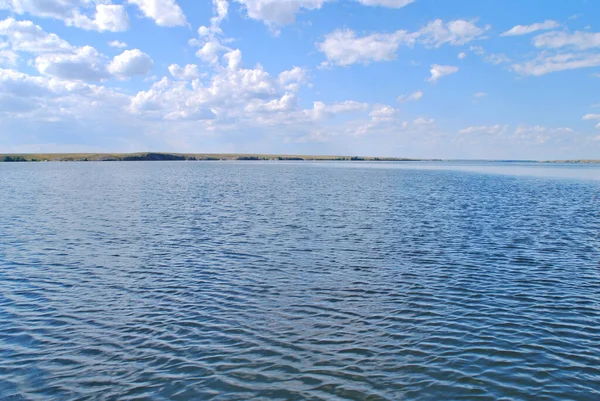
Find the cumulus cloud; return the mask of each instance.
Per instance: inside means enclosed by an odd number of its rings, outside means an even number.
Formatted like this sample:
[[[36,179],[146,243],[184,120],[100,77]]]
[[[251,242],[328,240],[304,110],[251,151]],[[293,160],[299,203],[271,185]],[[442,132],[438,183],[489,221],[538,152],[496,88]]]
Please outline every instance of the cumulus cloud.
[[[121,78],[129,78],[135,76],[144,76],[153,68],[153,61],[150,56],[138,49],[131,50],[127,50],[119,55],[115,56],[106,69],[112,74]]]
[[[119,48],[124,48],[128,47],[127,43],[118,41],[119,40],[116,40],[108,42],[108,44],[110,47]]]
[[[456,20],[445,23],[438,19],[431,22],[417,32],[410,33],[404,30],[399,30],[392,33],[379,33],[363,36],[359,36],[353,31],[349,29],[339,29],[326,35],[324,40],[316,44],[318,50],[324,54],[327,60],[322,66],[337,65],[346,66],[358,63],[367,64],[371,62],[392,60],[396,58],[396,54],[400,45],[411,47],[417,42],[431,48],[436,48],[446,44],[455,46],[463,45],[481,37],[488,27],[484,28],[477,27],[474,21]]]
[[[594,53],[577,53],[551,54],[543,53],[534,59],[526,62],[513,64],[512,70],[521,75],[526,75],[541,76],[549,73],[574,69],[595,67],[600,65],[600,54]]]
[[[12,18],[8,18],[0,22],[0,36],[4,36],[11,47],[13,51],[33,53],[41,54],[46,53],[52,53],[67,52],[71,51],[73,47],[67,42],[63,40],[55,34],[51,33],[47,33],[39,26],[30,21],[17,21]]]
[[[13,116],[36,116],[41,119],[48,119],[55,121],[74,116],[78,118],[86,117],[91,120],[96,119],[103,111],[110,110],[112,114],[121,113],[120,109],[127,103],[128,99],[126,95],[119,94],[103,87],[79,82],[66,81],[54,77],[38,76],[33,76],[13,70],[0,68],[0,113],[9,113]]]
[[[245,107],[245,111],[250,112],[287,112],[291,111],[295,109],[297,105],[297,99],[295,94],[287,93],[280,98],[271,100],[266,102],[256,99],[251,102]]]
[[[457,45],[464,45],[482,36],[486,30],[490,29],[490,25],[483,28],[478,27],[475,20],[470,21],[462,20],[455,20],[444,23],[442,20],[438,19],[430,22],[418,32],[419,41],[427,46],[438,48],[444,44]]]
[[[29,53],[34,55],[33,63],[41,74],[66,80],[89,81],[99,81],[108,77],[105,67],[105,57],[94,48],[90,46],[74,47],[54,34],[45,32],[42,28],[29,21],[19,21],[9,18],[0,22],[0,36],[4,36],[11,47],[12,51]]]
[[[317,44],[317,48],[323,53],[327,59],[329,64],[344,66],[348,66],[356,63],[369,64],[370,62],[387,61],[395,59],[398,48],[401,43],[414,43],[414,38],[405,31],[399,31],[389,34],[374,34],[362,37],[358,37],[354,31],[347,29],[342,30],[337,30],[327,35],[324,41]]]
[[[539,125],[534,126],[518,125],[510,139],[517,144],[524,145],[541,145],[552,142],[556,143],[558,141],[567,134],[571,134],[575,131],[568,127],[564,127],[552,128]]]
[[[0,37],[5,37],[12,51],[33,54],[32,63],[42,75],[54,77],[64,80],[83,81],[101,81],[107,79],[112,75],[122,78],[146,74],[152,66],[152,59],[146,54],[137,49],[129,50],[117,56],[108,64],[108,58],[93,47],[89,46],[78,47],[74,46],[52,33],[47,33],[39,26],[34,24],[30,21],[17,21],[11,18],[0,21]]]
[[[459,131],[459,133],[464,134],[470,134],[479,133],[493,135],[506,132],[509,126],[502,126],[498,124],[492,126],[471,126],[466,128]]]
[[[97,4],[95,15],[91,18],[83,14],[76,14],[73,18],[66,21],[66,24],[78,27],[87,30],[119,32],[129,30],[129,17],[125,9],[122,5],[102,4]]]
[[[165,116],[177,111],[187,110],[186,115],[195,115],[199,112],[203,115],[203,110],[210,110],[214,114],[219,114],[224,117],[228,114],[246,106],[248,103],[256,101],[269,102],[275,99],[280,99],[283,94],[277,80],[259,66],[253,69],[246,69],[241,66],[241,52],[235,50],[227,53],[222,57],[225,67],[218,65],[214,67],[215,71],[207,86],[202,85],[199,81],[195,80],[189,86],[186,82],[180,81],[174,82],[166,78],[154,84],[149,90],[140,92],[132,99],[130,110],[135,113],[143,115]]]
[[[460,59],[461,60],[467,57],[467,53],[465,52],[461,52],[457,55],[458,59]]]
[[[431,76],[428,80],[430,82],[436,83],[439,79],[445,76],[453,74],[458,72],[459,68],[455,66],[448,66],[435,64],[432,65],[430,70]]]
[[[228,13],[229,5],[229,0],[213,0],[214,15],[211,19],[211,26],[219,26],[223,20],[227,17]]]
[[[195,55],[207,63],[214,64],[218,63],[221,55],[233,50],[224,44],[231,41],[231,39],[224,37],[220,25],[223,20],[227,17],[229,4],[227,0],[213,0],[213,15],[210,26],[200,26],[197,31],[199,37],[190,40],[189,45],[200,48]]]
[[[316,9],[320,9],[327,0],[295,0],[291,1],[269,0],[236,0],[242,4],[249,18],[264,21],[267,25],[276,26],[286,25],[294,23],[296,14],[302,9],[311,10]]]
[[[287,70],[280,73],[278,77],[279,81],[282,85],[287,85],[285,84],[296,82],[294,83],[305,82],[307,74],[304,68],[294,66],[291,70]]]
[[[538,35],[533,38],[533,46],[543,49],[535,58],[525,61],[512,64],[511,68],[515,72],[521,75],[526,75],[541,76],[550,73],[568,70],[584,68],[588,68],[600,66],[600,54],[593,49],[600,48],[600,33],[579,31],[572,32],[564,31],[558,31],[554,32],[549,32]]]
[[[307,116],[312,120],[317,121],[333,118],[337,115],[347,113],[365,113],[369,108],[369,104],[355,101],[348,101],[333,103],[329,105],[321,101],[314,101],[312,109],[303,110],[303,114]]]
[[[586,114],[583,118],[583,120],[590,120],[595,121],[593,120],[599,121],[600,121],[600,119],[600,114]],[[600,122],[595,127],[600,129]]]
[[[187,21],[182,9],[175,0],[128,0],[129,3],[137,6],[147,18],[154,20],[157,25],[166,27],[183,26],[187,24]]]
[[[576,31],[572,33],[563,31],[559,32],[550,32],[539,35],[534,38],[533,42],[536,47],[552,48],[556,49],[557,48],[568,47],[580,50],[585,50],[600,47],[600,33]]]
[[[278,0],[235,0],[243,6],[249,18],[261,21],[273,28],[294,23],[297,14],[303,10],[316,10],[322,8],[325,4],[335,0],[290,0],[286,1]],[[414,2],[416,0],[354,0],[365,6],[378,6],[392,8],[402,8]]]
[[[56,19],[61,20],[67,25],[89,30],[118,32],[127,30],[129,27],[129,17],[123,5],[114,5],[107,2],[93,2],[86,0],[37,1],[11,0],[4,0],[0,2],[0,9],[5,9],[17,14],[28,14],[39,17]]]
[[[423,92],[419,90],[420,91],[416,91],[411,94],[398,96],[397,101],[400,103],[405,103],[411,101],[416,101],[420,100],[423,96]]]
[[[377,104],[373,106],[373,111],[369,115],[373,121],[390,121],[394,119],[396,115],[397,110],[391,106],[382,104]]]
[[[510,58],[504,54],[500,53],[496,54],[492,53],[484,57],[484,61],[497,65],[511,62]]]
[[[105,68],[105,57],[94,48],[90,46],[85,46],[80,48],[74,48],[72,52],[66,53],[42,54],[35,59],[35,66],[41,74],[59,78],[64,80],[91,81],[100,81],[109,77]]]
[[[191,80],[199,78],[200,75],[199,70],[197,65],[193,64],[189,64],[182,67],[177,64],[173,64],[168,67],[169,72],[174,78],[184,80]]]
[[[502,33],[501,36],[514,36],[523,35],[531,33],[542,30],[547,30],[554,29],[560,27],[559,23],[553,20],[547,20],[541,23],[536,23],[529,25],[517,25],[509,30]]]
[[[7,49],[0,49],[0,66],[14,66],[17,64],[18,56],[16,53],[11,50]]]

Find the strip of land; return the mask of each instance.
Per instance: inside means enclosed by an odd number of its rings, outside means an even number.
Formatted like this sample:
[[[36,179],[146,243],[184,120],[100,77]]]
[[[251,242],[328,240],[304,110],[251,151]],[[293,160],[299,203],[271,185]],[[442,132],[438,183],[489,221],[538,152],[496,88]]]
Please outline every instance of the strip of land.
[[[439,159],[423,159],[392,157],[337,156],[309,155],[287,155],[265,154],[208,154],[186,153],[142,152],[138,153],[65,153],[43,154],[0,154],[0,162],[72,162],[103,161],[226,161],[230,160],[251,161],[365,161],[400,161],[404,162],[431,161],[443,161]],[[569,160],[526,161],[529,162],[587,164],[600,164],[600,160],[579,159]],[[518,162],[518,160],[510,161],[508,160],[504,162]]]
[[[87,154],[83,153],[77,154],[0,154],[0,162],[63,162],[110,161],[214,161],[231,160],[254,161],[269,160],[292,161],[434,161],[437,159],[421,159],[378,157],[340,156],[317,156],[295,155],[227,154],[160,153],[150,152],[144,152],[140,153],[93,153]]]
[[[545,161],[545,163],[565,163],[584,164],[600,164],[600,160],[588,159],[575,159],[573,160],[557,160]]]

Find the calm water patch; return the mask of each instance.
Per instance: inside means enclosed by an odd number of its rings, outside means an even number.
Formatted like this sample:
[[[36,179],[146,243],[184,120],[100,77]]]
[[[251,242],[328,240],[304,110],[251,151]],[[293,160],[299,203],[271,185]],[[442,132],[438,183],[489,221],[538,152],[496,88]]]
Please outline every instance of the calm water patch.
[[[595,166],[409,163],[141,162],[137,163],[70,163],[0,164],[0,398],[18,395],[28,400],[380,400],[600,400],[600,169]]]

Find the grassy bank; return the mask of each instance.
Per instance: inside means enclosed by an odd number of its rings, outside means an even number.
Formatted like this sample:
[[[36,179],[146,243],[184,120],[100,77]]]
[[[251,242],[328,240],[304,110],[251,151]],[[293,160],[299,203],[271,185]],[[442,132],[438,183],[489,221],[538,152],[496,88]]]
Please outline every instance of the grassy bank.
[[[297,161],[421,161],[425,159],[391,158],[364,157],[350,156],[316,156],[294,155],[271,155],[249,154],[209,154],[165,153],[144,152],[140,153],[90,153],[54,154],[0,154],[0,162],[56,162],[75,161],[79,162],[92,161],[185,161],[208,161],[231,160],[258,161],[264,160]]]

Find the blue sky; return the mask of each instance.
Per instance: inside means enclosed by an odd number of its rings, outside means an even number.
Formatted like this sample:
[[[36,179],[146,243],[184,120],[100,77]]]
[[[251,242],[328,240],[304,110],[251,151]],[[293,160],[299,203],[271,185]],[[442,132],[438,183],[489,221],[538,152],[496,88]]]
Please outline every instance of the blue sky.
[[[153,151],[364,155],[451,158],[536,159],[600,158],[600,3],[588,0],[454,0],[212,0],[0,0],[0,152],[52,152]]]

